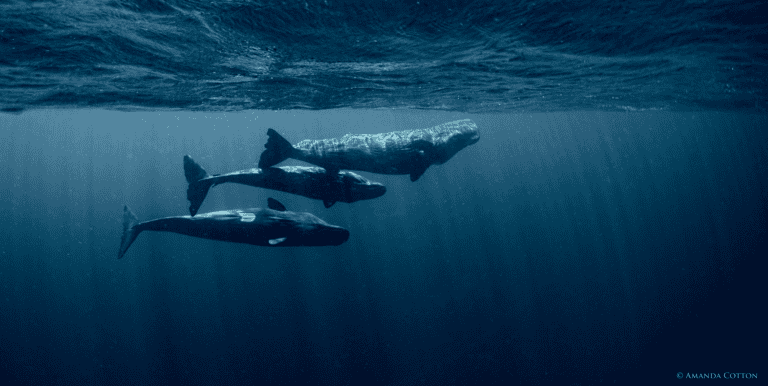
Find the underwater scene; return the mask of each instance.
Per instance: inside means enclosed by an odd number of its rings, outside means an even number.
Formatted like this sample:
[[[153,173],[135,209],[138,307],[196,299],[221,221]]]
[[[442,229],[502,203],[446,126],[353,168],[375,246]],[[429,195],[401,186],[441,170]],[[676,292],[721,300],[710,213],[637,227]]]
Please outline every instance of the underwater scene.
[[[126,0],[8,1],[0,4],[0,385],[631,385],[700,383],[759,384],[765,376],[765,264],[768,248],[768,36],[768,4],[757,1],[455,1],[391,0],[221,1]]]

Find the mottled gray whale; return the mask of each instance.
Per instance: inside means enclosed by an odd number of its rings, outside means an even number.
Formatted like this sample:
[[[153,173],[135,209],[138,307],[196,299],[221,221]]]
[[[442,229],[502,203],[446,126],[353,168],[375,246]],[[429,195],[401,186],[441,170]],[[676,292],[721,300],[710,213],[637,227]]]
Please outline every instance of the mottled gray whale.
[[[306,246],[339,246],[349,239],[349,231],[341,227],[331,225],[312,214],[286,211],[282,204],[270,198],[269,209],[256,208],[219,211],[190,216],[175,216],[140,222],[127,206],[124,207],[123,232],[117,259],[121,259],[140,233],[144,231],[166,231],[206,239],[273,247]]]
[[[185,176],[188,183],[187,198],[190,202],[189,210],[192,217],[196,214],[211,187],[223,183],[237,183],[255,187],[271,189],[299,195],[309,198],[323,200],[325,208],[329,208],[336,202],[352,203],[361,200],[371,199],[379,197],[386,193],[386,189],[382,184],[371,181],[357,174],[345,171],[332,175],[327,173],[324,169],[317,167],[289,166],[268,168],[264,169],[256,168],[249,169],[211,176],[197,163],[190,156],[184,155],[184,166]]]
[[[340,138],[317,140],[304,140],[294,146],[271,128],[267,133],[269,137],[259,161],[259,168],[271,167],[289,158],[304,161],[324,168],[332,175],[342,169],[363,171],[384,174],[410,174],[411,181],[417,181],[428,167],[434,164],[442,164],[446,162],[460,150],[479,141],[479,135],[476,125],[470,120],[466,119],[447,123],[426,129],[373,134],[346,135]]]

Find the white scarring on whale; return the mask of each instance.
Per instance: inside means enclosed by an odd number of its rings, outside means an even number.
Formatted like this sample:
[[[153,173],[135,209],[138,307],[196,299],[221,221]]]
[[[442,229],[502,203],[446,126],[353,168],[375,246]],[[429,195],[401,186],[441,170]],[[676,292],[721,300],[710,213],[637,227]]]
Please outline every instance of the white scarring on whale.
[[[259,161],[259,168],[268,168],[290,158],[304,161],[325,168],[329,174],[334,174],[341,170],[353,170],[384,174],[409,174],[411,181],[417,181],[429,166],[446,162],[462,149],[477,142],[479,138],[477,127],[471,120],[465,119],[446,123],[427,129],[401,131],[377,134],[348,134],[340,138],[316,140],[303,140],[294,146],[271,128],[267,133],[269,137]]]

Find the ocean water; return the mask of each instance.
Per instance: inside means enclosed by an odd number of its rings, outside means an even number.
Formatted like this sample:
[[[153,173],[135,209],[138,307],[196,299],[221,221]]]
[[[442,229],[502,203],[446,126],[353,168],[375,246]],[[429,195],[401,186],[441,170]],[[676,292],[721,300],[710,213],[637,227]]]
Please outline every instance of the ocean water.
[[[481,113],[486,112],[599,110],[603,111],[668,110],[766,111],[767,105],[768,7],[764,1],[685,0],[668,1],[522,1],[342,0],[260,1],[108,0],[45,1],[5,0],[0,3],[0,110],[11,111],[50,107],[99,107],[124,110],[236,111],[250,109],[413,108]]]
[[[609,2],[247,1],[0,1],[0,127],[0,385],[245,385],[260,384],[407,385],[618,385],[723,382],[758,384],[767,364],[760,353],[766,345],[764,305],[768,215],[767,13],[765,2],[725,1]],[[478,125],[481,140],[411,183],[409,177],[359,173],[388,187],[382,198],[324,208],[322,202],[280,192],[226,183],[211,190],[199,211],[266,206],[267,197],[350,230],[350,239],[339,247],[271,248],[211,241],[162,232],[142,232],[123,259],[117,260],[124,203],[142,220],[188,214],[182,156],[188,153],[211,174],[255,167],[271,127],[293,141],[424,128],[467,117]]]

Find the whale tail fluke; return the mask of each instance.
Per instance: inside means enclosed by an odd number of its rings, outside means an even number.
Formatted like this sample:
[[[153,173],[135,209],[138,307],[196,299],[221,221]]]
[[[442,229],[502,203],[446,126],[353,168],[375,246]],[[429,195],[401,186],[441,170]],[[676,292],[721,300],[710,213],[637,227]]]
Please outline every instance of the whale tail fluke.
[[[205,179],[210,176],[204,169],[189,156],[185,154],[184,159],[184,170],[186,179],[188,183],[187,198],[190,202],[189,212],[191,216],[195,216],[206,196],[210,188],[214,183],[210,180]]]
[[[138,219],[127,205],[124,206],[123,223],[123,230],[120,248],[118,254],[118,259],[121,259],[125,254],[132,243],[134,242],[141,230],[134,226],[138,223]]]
[[[188,155],[185,155],[183,159],[184,167],[184,171],[187,182],[191,184],[209,176],[207,172],[197,163]]]
[[[266,149],[261,154],[258,166],[263,169],[273,166],[288,158],[290,158],[294,149],[290,142],[284,138],[274,130],[270,128],[267,133],[269,138],[265,146]]]

